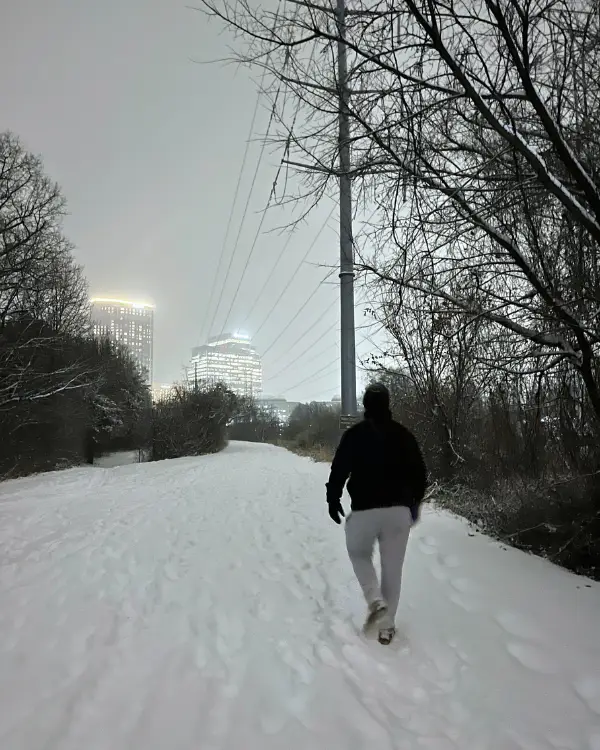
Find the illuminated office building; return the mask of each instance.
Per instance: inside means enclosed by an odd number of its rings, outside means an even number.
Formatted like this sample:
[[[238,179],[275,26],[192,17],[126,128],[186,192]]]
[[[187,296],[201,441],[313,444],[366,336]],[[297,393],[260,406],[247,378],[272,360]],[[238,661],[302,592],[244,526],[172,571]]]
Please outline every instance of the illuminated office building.
[[[96,336],[108,336],[114,341],[124,345],[129,351],[138,365],[147,383],[152,384],[153,362],[153,339],[154,305],[117,299],[99,297],[91,299],[91,312],[93,331]]]
[[[260,357],[252,345],[250,337],[239,333],[233,333],[211,338],[206,344],[193,349],[190,363],[187,369],[187,382],[190,387],[204,387],[221,383],[238,395],[257,397],[262,391],[262,365]]]

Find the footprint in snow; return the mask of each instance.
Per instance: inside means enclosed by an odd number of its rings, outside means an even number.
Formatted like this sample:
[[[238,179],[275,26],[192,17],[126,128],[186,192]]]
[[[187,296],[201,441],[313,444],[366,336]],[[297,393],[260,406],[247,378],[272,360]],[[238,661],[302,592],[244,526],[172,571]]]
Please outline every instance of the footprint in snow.
[[[558,673],[558,668],[552,657],[540,648],[527,643],[514,641],[506,644],[507,652],[523,666],[529,670],[542,675],[552,675]]]
[[[299,601],[304,601],[305,597],[304,595],[296,586],[292,585],[288,585],[288,588],[287,586],[289,592],[293,597]]]
[[[441,556],[441,561],[445,567],[450,568],[456,568],[460,566],[460,561],[458,557],[454,555],[449,555],[445,556]]]
[[[173,563],[166,563],[164,570],[164,576],[168,581],[172,582],[176,582],[179,578],[178,571]]]
[[[340,668],[340,662],[336,657],[331,649],[326,645],[319,645],[316,650],[317,651],[317,655],[320,661],[327,666],[336,669]]]
[[[497,613],[494,618],[495,620],[506,633],[512,636],[526,640],[534,640],[538,641],[543,639],[543,632],[533,623],[526,617],[518,613],[506,611]]]
[[[450,601],[463,610],[468,613],[475,613],[480,609],[480,605],[474,598],[458,593],[453,592],[449,597]]]
[[[551,746],[555,750],[578,750],[578,743],[572,738],[567,737],[563,737],[556,735],[547,735],[546,738],[547,741]],[[600,750],[600,744],[598,749]]]
[[[197,643],[194,652],[194,663],[197,669],[201,671],[201,670],[205,669],[208,663],[208,657],[207,653],[206,648],[203,643]]]
[[[235,659],[238,652],[242,650],[246,633],[243,623],[236,618],[229,618],[219,614],[216,618],[216,649],[222,661],[228,664]]]
[[[271,708],[263,714],[260,719],[260,722],[262,730],[266,735],[271,736],[278,734],[284,727],[287,722],[288,717],[281,709],[277,710],[275,708]]]
[[[519,748],[519,750],[542,750],[542,747],[546,747],[539,744],[536,740],[532,740],[529,738],[519,734],[509,729],[508,734],[514,744],[514,746]]]
[[[438,562],[431,563],[430,570],[431,574],[434,579],[440,582],[444,582],[448,580],[449,572],[443,565]]]
[[[588,706],[596,714],[600,715],[600,678],[589,676],[581,678],[574,683],[574,689],[577,694]]]
[[[433,555],[437,553],[437,543],[434,537],[428,536],[419,539],[419,547],[423,553],[429,555]]]
[[[469,579],[465,578],[459,578],[451,580],[451,585],[457,592],[467,594],[476,594],[481,593],[481,587]]]

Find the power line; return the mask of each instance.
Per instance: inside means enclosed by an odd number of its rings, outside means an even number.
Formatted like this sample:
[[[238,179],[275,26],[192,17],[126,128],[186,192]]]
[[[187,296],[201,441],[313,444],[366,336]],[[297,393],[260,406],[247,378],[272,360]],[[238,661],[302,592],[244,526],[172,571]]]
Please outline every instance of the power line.
[[[261,149],[244,210],[239,227],[238,232],[220,292],[219,297],[208,331],[208,337],[214,325],[222,300],[223,296],[237,250],[244,223],[261,164],[270,127],[272,123],[276,103],[281,90],[281,83],[277,89],[275,101],[272,109],[266,136],[263,141]],[[253,120],[253,126],[260,99],[264,90],[263,86],[267,71],[266,65],[262,74],[258,92],[255,113]],[[279,4],[275,15],[273,27],[275,29],[278,22],[282,0],[279,0]],[[247,142],[248,149],[252,130]]]
[[[329,327],[316,341],[312,343],[293,360],[277,371],[277,373],[269,378],[269,380],[274,380],[299,360],[311,349],[316,345],[327,335],[331,332],[336,324],[333,326]],[[307,334],[310,328],[294,343],[290,349]],[[315,357],[308,361],[312,361],[317,357]],[[332,302],[337,303],[337,299]],[[326,312],[333,306],[332,304]]]
[[[262,144],[254,173],[236,238],[223,283],[221,286],[221,290],[216,308],[209,327],[209,335],[214,325],[223,297],[226,286],[239,245],[239,242],[257,179],[266,146],[266,142],[273,119],[273,115],[274,109],[272,109],[266,136]],[[281,88],[280,86],[276,95],[278,95]]]
[[[322,225],[302,258],[301,258],[288,282],[282,289],[279,295],[271,308],[254,334],[255,338],[258,335],[288,290],[295,279],[297,273],[303,264],[307,259],[314,248],[317,242],[328,223],[335,209],[335,205],[334,207]],[[330,273],[326,278],[332,274]]]
[[[276,361],[279,362],[288,353],[304,338],[309,334],[312,330],[333,307],[338,303],[338,299],[334,298],[325,310],[321,313],[319,315],[312,325],[306,327],[302,333],[298,337],[284,352],[280,354]],[[320,285],[324,285],[322,281]]]
[[[312,300],[320,289],[323,282],[332,275],[335,269],[332,269],[317,286],[291,320],[264,352],[262,356],[265,356],[281,338],[286,333],[288,328],[292,325]]]
[[[214,279],[208,304],[205,315],[207,317],[210,312],[214,298],[215,291],[219,274],[221,269],[228,240],[233,221],[234,211],[236,206],[245,167],[250,147],[251,138],[253,133],[258,113],[261,98],[263,90],[263,86],[266,75],[266,67],[262,75],[252,117],[248,136],[234,194],[232,205],[230,211],[224,239],[222,245],[217,268]],[[205,336],[209,336],[214,320],[214,315],[208,331],[203,325],[201,343],[204,341]]]
[[[277,378],[290,367],[298,361],[311,349],[322,341],[334,328],[336,324],[333,326],[329,327],[316,341],[312,343],[304,350],[297,357],[275,373],[275,375],[269,376],[268,380],[271,381]],[[324,354],[331,346],[327,349],[323,350],[306,361],[304,364],[308,364]],[[377,324],[370,324],[364,327],[370,327]],[[339,341],[334,344],[339,348]],[[378,348],[374,341],[372,343]],[[377,330],[374,335],[379,332]],[[365,339],[364,339],[359,343],[362,343]],[[337,300],[333,301],[337,303]],[[307,334],[305,333],[302,337]],[[370,336],[369,339],[371,341]]]
[[[282,157],[270,191],[266,206],[262,214],[250,251],[248,255],[232,300],[224,320],[223,328],[226,328],[234,305],[236,301],[244,278],[255,250],[268,211],[275,192],[283,164],[284,157]],[[280,91],[280,88],[277,92],[270,117],[265,138],[259,159],[256,175],[258,171],[266,143],[274,117],[275,109]]]
[[[309,382],[321,379],[329,375],[331,370],[335,367],[339,366],[340,358],[336,357],[335,359],[294,385],[284,390],[281,395],[283,395]],[[268,379],[273,380],[297,361],[311,348],[317,344],[332,330],[333,326],[325,331],[322,335],[291,362],[281,369],[273,376]],[[311,327],[308,327],[300,337],[288,348],[284,354],[293,349],[296,344],[310,332]],[[294,317],[289,325],[294,322],[297,317],[317,291],[318,287],[317,288]],[[359,345],[368,340],[373,344],[372,335],[367,333],[360,340]],[[333,268],[320,283],[320,287],[333,272]],[[336,297],[325,312],[326,312],[339,301]],[[264,353],[263,356],[269,351],[278,339],[277,338]],[[313,361],[324,352],[319,353],[308,361]],[[373,335],[376,335],[383,327],[382,325]],[[365,327],[369,328],[377,323]],[[319,319],[326,313],[322,313]],[[278,338],[286,331],[284,330]]]
[[[254,334],[255,338],[258,335],[273,313],[296,277],[296,274],[311,252],[326,226],[333,212],[332,211],[323,224],[302,258],[300,260],[288,282],[283,288],[269,311]],[[291,325],[306,305],[314,296],[320,287],[332,274],[334,269],[332,269],[319,284],[313,293],[306,302],[305,304],[288,325]],[[275,340],[262,355],[264,356],[271,348],[278,339]],[[279,337],[286,331],[282,331]]]
[[[300,101],[298,101],[291,128],[287,141],[267,202],[266,206],[263,212],[241,275],[223,324],[222,331],[227,327],[232,310],[238,297],[239,292],[260,236],[264,222],[274,196],[284,162],[288,155],[291,138],[300,108]],[[273,102],[265,136],[262,146],[253,183],[254,184],[270,132],[277,110],[277,105],[283,83],[279,83]],[[252,192],[251,189],[236,241],[236,249],[240,237],[246,213]],[[287,99],[287,87],[284,94],[283,108],[284,113]],[[299,8],[295,9],[293,20],[298,16]],[[287,66],[287,59],[284,63],[284,71]],[[314,46],[311,55],[311,61],[314,54]],[[275,18],[275,26],[277,22],[278,12]]]
[[[335,366],[339,366],[340,358],[336,357],[335,359],[327,364],[298,383],[284,390],[281,395],[283,395],[309,382],[311,382],[315,379],[321,379],[316,376],[324,377],[330,373],[328,372],[320,376],[320,374],[331,369]],[[370,336],[366,335],[360,339],[359,345],[372,338]]]
[[[287,240],[282,247],[272,268],[249,311],[240,325],[244,327],[252,314],[273,276],[278,265],[289,245],[292,238],[292,232],[289,232]],[[274,185],[275,186],[284,161],[289,154],[290,145],[294,134],[294,130],[301,106],[302,100],[298,99],[291,126],[288,132],[288,136],[285,149]],[[313,242],[308,252],[300,262],[292,277],[292,280],[314,246]],[[312,61],[316,47],[313,45],[309,62]],[[262,224],[262,220],[254,242],[256,243]],[[327,220],[327,222],[333,213],[333,208]],[[270,201],[273,194],[273,190],[268,200]],[[297,8],[295,15],[299,12]],[[266,210],[268,209],[269,203]]]
[[[259,293],[249,311],[241,324],[242,329],[251,316],[259,301],[262,295],[272,279],[274,274],[290,243],[292,238],[292,233],[290,232],[287,239],[280,252],[276,261],[264,283]]]
[[[310,375],[298,383],[282,392],[282,396],[283,395],[303,385],[316,379],[321,379],[316,377],[324,371],[332,369],[334,366],[338,367],[340,361],[336,358],[334,361],[329,363],[320,369]],[[320,377],[325,377],[329,375],[328,371]]]
[[[279,356],[277,361],[281,360],[291,350],[304,338],[310,333],[315,324],[319,322],[334,305],[338,303],[338,299],[336,297],[323,313],[322,312],[314,325],[312,326],[308,326],[302,334],[281,354]],[[336,324],[334,322],[334,325],[329,327],[316,341],[311,344],[299,355],[293,360],[277,371],[275,375],[270,377],[269,380],[274,379],[296,362],[314,346],[318,344],[327,334],[331,332]],[[377,324],[375,322],[364,327],[370,327]],[[358,301],[358,305],[364,302],[364,298]],[[323,285],[325,282],[321,282]]]

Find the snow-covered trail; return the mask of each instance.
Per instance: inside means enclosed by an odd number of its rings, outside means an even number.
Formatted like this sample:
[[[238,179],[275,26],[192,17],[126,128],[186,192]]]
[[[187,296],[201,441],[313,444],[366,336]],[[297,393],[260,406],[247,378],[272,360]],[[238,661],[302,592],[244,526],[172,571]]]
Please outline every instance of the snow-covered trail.
[[[389,649],[357,635],[364,608],[345,556],[342,530],[330,522],[323,503],[327,468],[271,447],[235,444],[218,456],[159,463],[75,470],[0,484],[0,749],[5,750],[448,750],[600,750],[600,587],[519,552],[503,549],[443,513],[427,512],[410,541],[400,619],[403,636]]]

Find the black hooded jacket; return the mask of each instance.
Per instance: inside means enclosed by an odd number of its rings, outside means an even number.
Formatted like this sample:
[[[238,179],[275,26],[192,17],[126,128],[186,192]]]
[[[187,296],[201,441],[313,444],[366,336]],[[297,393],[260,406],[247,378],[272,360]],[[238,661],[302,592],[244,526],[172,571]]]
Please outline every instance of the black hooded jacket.
[[[327,502],[339,503],[347,480],[352,510],[357,511],[401,505],[411,508],[414,518],[423,499],[427,484],[427,470],[418,444],[412,433],[402,425],[392,419],[390,415],[374,420],[366,412],[364,420],[348,429],[344,434],[334,457],[327,487]]]

